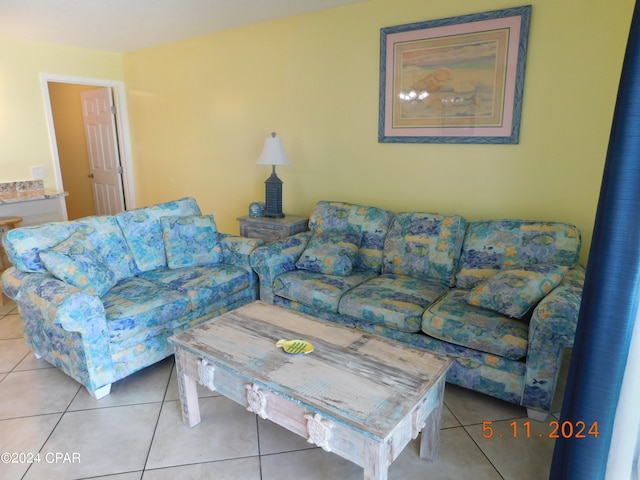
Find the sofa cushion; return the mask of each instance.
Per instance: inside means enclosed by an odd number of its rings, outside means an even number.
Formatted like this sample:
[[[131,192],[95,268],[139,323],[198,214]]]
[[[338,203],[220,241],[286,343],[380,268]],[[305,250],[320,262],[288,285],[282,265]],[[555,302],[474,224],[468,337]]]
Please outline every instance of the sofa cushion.
[[[470,222],[465,237],[460,258],[460,263],[456,284],[459,288],[470,289],[483,280],[493,275],[502,268],[540,264],[550,264],[571,267],[575,266],[580,258],[581,234],[577,227],[569,224],[554,222],[541,222],[518,220],[486,220]]]
[[[39,256],[40,252],[48,249],[58,244],[67,238],[78,229],[78,225],[73,222],[58,222],[54,223],[49,223],[36,226],[25,227],[9,230],[3,237],[2,241],[5,248],[6,254],[12,264],[19,270],[23,272],[45,272],[47,271]]]
[[[249,270],[227,264],[213,264],[215,265],[200,266],[177,269],[163,268],[140,274],[142,278],[165,286],[179,292],[188,298],[190,303],[190,308],[196,308],[205,307],[210,304],[228,297],[242,290],[250,287],[251,275]]]
[[[353,267],[353,262],[358,249],[360,240],[359,236],[353,233],[345,232],[327,232],[325,233],[315,233],[310,239],[304,251],[296,262],[296,268],[330,275],[350,275]]]
[[[467,294],[467,300],[470,305],[478,306],[498,312],[513,318],[520,318],[524,315],[541,299],[560,283],[568,267],[553,265],[532,265],[530,266],[505,268],[496,274],[481,282]]]
[[[133,277],[123,280],[108,291],[102,298],[111,341],[118,344],[118,349],[130,345],[134,345],[154,336],[173,320],[186,314],[190,307],[189,298],[182,292],[140,277]]]
[[[400,275],[384,274],[367,281],[345,293],[339,303],[338,312],[343,315],[351,316],[372,324],[376,324],[407,332],[420,332],[423,311],[446,289],[441,283]]]
[[[354,261],[354,268],[363,270],[367,269],[380,272],[382,261],[382,254],[384,242],[393,213],[388,210],[343,202],[319,201],[311,213],[309,221],[309,230],[315,233],[319,233],[337,231],[354,233],[360,237],[360,246]]]
[[[404,275],[421,279],[438,281],[444,285],[453,286],[455,282],[456,263],[459,256],[466,229],[466,220],[461,217],[417,212],[403,212],[396,215],[391,224],[385,243],[383,257],[383,267],[382,272],[398,275]]]
[[[116,282],[135,275],[136,269],[134,261],[123,234],[114,216],[93,216],[83,218],[77,221],[81,224],[81,230],[87,239],[94,247],[96,251],[105,261],[105,262],[114,275]]]
[[[304,270],[297,270],[278,275],[273,282],[274,294],[302,304],[311,307],[324,311],[337,312],[340,299],[344,293],[375,275],[372,271],[355,270],[348,276],[339,276],[320,274]]]
[[[102,296],[116,283],[112,272],[88,242],[83,234],[76,232],[68,238],[52,248],[40,252],[40,259],[50,273],[57,278],[78,288],[92,295]]]
[[[193,198],[184,198],[177,200],[119,213],[116,217],[117,222],[122,230],[139,272],[143,272],[166,266],[166,255],[160,221],[161,216],[178,216],[201,215],[201,211]]]
[[[217,263],[222,259],[222,250],[219,233],[212,215],[205,216],[167,216],[160,219],[167,259],[167,265],[172,269]]]
[[[422,319],[422,331],[428,335],[447,342],[515,360],[521,359],[527,354],[528,340],[528,326],[526,322],[505,317],[499,313],[469,305],[466,299],[468,291],[457,289],[449,292],[426,310]]]

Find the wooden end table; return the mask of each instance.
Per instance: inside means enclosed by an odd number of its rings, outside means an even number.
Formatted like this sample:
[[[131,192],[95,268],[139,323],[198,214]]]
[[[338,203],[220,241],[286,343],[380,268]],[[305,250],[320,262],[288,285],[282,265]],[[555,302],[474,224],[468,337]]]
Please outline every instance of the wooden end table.
[[[305,438],[309,442],[364,467],[364,480],[387,480],[388,468],[411,440],[421,435],[420,457],[429,460],[435,459],[438,448],[445,376],[450,360],[388,340],[272,305],[256,301],[171,337],[170,342],[174,344],[183,421],[190,428],[201,422],[196,383],[216,391],[257,414]],[[303,339],[312,343],[315,350],[307,355],[290,355],[274,345],[279,339]]]
[[[308,217],[304,217],[291,215],[287,215],[283,218],[258,217],[248,216],[237,217],[240,224],[240,235],[246,237],[259,239],[270,242],[286,238],[297,233],[303,232],[308,230]]]

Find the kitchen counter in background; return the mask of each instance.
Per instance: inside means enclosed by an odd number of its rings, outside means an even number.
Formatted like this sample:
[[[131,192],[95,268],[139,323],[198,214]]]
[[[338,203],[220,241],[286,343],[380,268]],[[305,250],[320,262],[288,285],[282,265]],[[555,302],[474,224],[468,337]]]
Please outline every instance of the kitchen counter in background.
[[[0,204],[40,200],[51,198],[56,198],[67,194],[64,192],[59,192],[54,190],[44,189],[43,180],[32,180],[30,181],[6,182],[0,182]]]
[[[52,190],[43,190],[39,192],[30,192],[7,194],[0,194],[0,204],[5,204],[47,199],[56,198],[67,195],[67,192],[60,192]]]
[[[0,182],[0,216],[20,216],[25,219],[19,226],[39,225],[43,223],[67,220],[64,198],[69,193],[45,189],[42,180],[27,180],[29,181]]]

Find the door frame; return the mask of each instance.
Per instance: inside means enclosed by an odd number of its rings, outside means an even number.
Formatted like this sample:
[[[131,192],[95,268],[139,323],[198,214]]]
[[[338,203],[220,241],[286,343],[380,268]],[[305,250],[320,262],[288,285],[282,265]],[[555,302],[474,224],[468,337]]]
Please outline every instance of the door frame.
[[[64,190],[56,135],[48,86],[49,82],[60,83],[89,85],[99,87],[108,87],[112,89],[114,102],[116,109],[115,117],[121,166],[123,170],[122,177],[122,184],[126,211],[136,208],[136,202],[133,177],[131,150],[131,144],[126,97],[124,82],[118,81],[43,73],[40,75],[53,160],[54,173],[58,190]],[[68,220],[65,197],[61,195],[60,200],[64,220]]]

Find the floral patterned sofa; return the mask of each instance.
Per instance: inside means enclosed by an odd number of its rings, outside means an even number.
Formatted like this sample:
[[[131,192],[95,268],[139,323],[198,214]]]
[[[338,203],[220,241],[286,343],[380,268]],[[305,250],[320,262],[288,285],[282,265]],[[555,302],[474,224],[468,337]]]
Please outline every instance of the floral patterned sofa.
[[[539,418],[550,410],[564,350],[572,347],[581,298],[584,270],[578,263],[581,241],[580,232],[575,226],[563,223],[516,220],[467,221],[460,216],[413,212],[394,213],[384,209],[340,202],[320,201],[310,216],[309,231],[257,248],[251,255],[251,264],[260,277],[260,296],[262,300],[380,335],[451,358],[453,362],[446,378],[449,382],[527,407],[530,417]]]
[[[2,286],[8,296],[16,300],[26,343],[34,354],[45,359],[84,385],[96,399],[108,395],[112,383],[171,355],[174,351],[166,339],[174,333],[197,324],[210,317],[257,299],[257,278],[249,263],[249,253],[263,242],[219,233],[211,215],[203,216],[195,200],[190,197],[121,213],[114,216],[97,216],[12,230],[5,235],[3,242],[13,266],[2,275]]]

